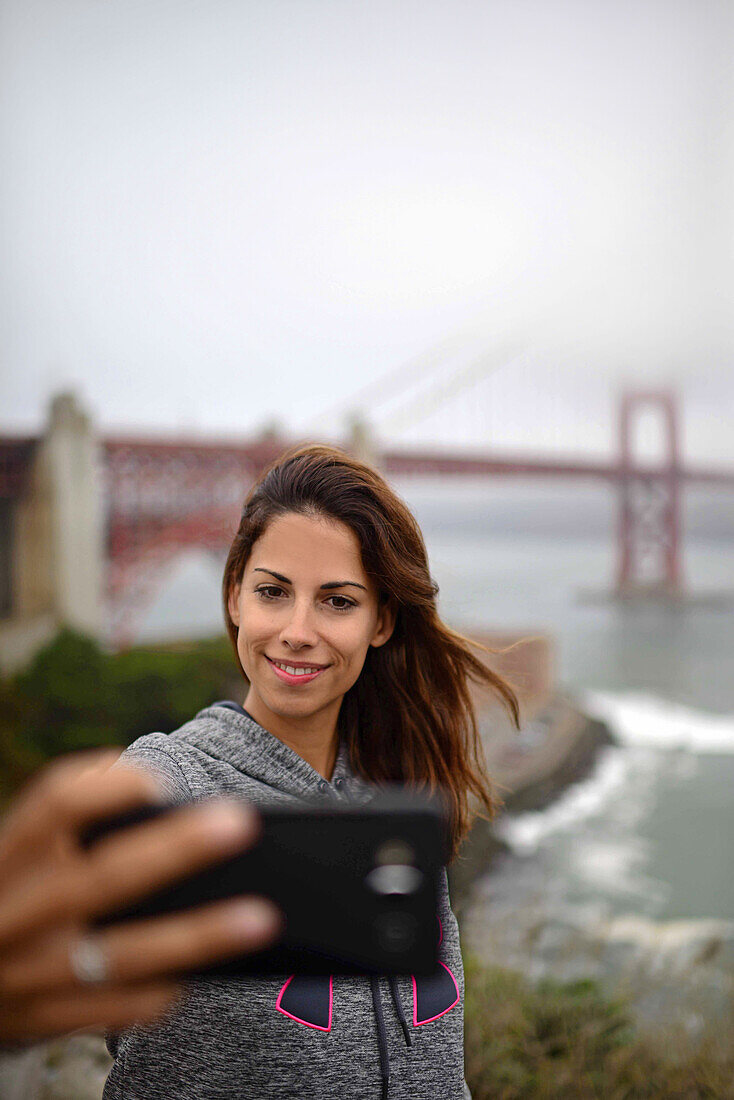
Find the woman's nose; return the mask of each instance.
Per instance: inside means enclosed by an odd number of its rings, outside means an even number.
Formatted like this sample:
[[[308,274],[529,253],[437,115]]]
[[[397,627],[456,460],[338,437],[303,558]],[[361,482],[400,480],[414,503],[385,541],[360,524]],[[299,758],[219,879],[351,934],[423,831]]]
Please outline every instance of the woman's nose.
[[[297,648],[310,644],[315,644],[318,640],[312,619],[312,610],[310,606],[296,602],[286,624],[281,632],[281,640],[287,643],[292,648]]]

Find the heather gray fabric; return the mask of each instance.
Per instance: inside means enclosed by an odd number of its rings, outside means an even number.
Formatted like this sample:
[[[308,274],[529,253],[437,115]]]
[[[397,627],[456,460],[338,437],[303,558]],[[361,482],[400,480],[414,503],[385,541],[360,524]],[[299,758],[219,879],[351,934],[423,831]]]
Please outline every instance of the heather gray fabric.
[[[266,978],[208,979],[189,983],[184,1001],[164,1022],[152,1028],[135,1027],[106,1039],[115,1061],[104,1090],[104,1100],[233,1100],[239,1098],[291,1100],[471,1100],[463,1070],[463,1020],[464,980],[457,923],[451,908],[445,871],[441,883],[438,915],[442,930],[439,958],[453,975],[460,994],[455,1004],[427,1023],[416,1023],[413,978],[334,977],[331,1027],[328,1031],[304,1024],[278,1010],[276,1003],[289,973]],[[215,703],[170,735],[155,733],[138,738],[120,758],[155,770],[171,802],[180,803],[224,793],[239,795],[261,806],[319,796],[368,802],[375,789],[352,772],[342,743],[330,784],[304,760],[240,709]]]

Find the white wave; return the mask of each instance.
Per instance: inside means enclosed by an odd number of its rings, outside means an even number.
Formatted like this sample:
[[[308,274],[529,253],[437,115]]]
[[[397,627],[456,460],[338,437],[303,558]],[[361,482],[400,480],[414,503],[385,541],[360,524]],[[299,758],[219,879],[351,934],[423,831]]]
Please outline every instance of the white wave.
[[[698,753],[734,753],[734,715],[721,715],[711,714],[681,705],[644,692],[611,693],[599,691],[586,691],[577,695],[579,705],[586,713],[607,723],[616,739],[624,745],[644,746],[664,750],[680,750]]]
[[[510,815],[504,816],[496,823],[495,832],[519,854],[528,854],[536,850],[540,842],[553,833],[568,829],[579,821],[598,813],[614,794],[625,787],[629,763],[626,750],[607,745],[601,752],[595,768],[591,776],[572,785],[548,807],[542,810],[523,813],[514,817]]]
[[[651,906],[658,911],[670,897],[670,885],[651,876],[645,870],[650,861],[651,846],[649,841],[632,833],[613,839],[599,836],[577,837],[568,853],[570,871],[593,892],[612,898],[635,899],[637,905]]]
[[[700,952],[700,948],[709,943],[713,949],[723,942],[734,942],[734,920],[703,918],[656,921],[634,913],[628,913],[598,922],[594,930],[595,934],[608,942],[629,943],[647,951],[679,956],[680,961],[691,963]]]

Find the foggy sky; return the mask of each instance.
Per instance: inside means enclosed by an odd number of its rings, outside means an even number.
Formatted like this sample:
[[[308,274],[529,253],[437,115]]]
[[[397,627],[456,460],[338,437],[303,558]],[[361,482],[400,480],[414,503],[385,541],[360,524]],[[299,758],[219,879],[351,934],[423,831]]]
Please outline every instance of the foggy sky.
[[[614,401],[620,385],[677,385],[684,403],[684,445],[688,457],[734,464],[733,280],[732,4],[713,0],[502,0],[369,0],[174,0],[6,0],[0,5],[1,345],[0,429],[36,430],[51,392],[72,385],[104,429],[246,435],[276,417],[288,430],[338,436],[348,411],[359,403],[383,440],[407,446],[420,442],[606,454],[614,445]],[[373,382],[400,368],[405,388]],[[465,387],[453,398],[451,375]]]

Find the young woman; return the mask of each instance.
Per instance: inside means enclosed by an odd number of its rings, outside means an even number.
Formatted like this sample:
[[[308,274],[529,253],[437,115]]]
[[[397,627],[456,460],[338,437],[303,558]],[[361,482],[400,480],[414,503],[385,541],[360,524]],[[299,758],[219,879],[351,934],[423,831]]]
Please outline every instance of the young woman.
[[[223,590],[226,623],[238,664],[249,686],[243,703],[212,704],[174,733],[143,735],[122,756],[154,769],[172,801],[184,802],[217,794],[238,794],[257,805],[288,803],[321,792],[338,800],[368,801],[380,783],[402,783],[420,790],[442,788],[450,803],[452,856],[470,827],[469,795],[476,796],[491,817],[495,810],[469,690],[469,678],[492,688],[518,722],[517,700],[510,686],[474,656],[467,640],[440,622],[422,534],[410,511],[377,472],[335,448],[313,445],[290,450],[267,471],[248,495],[225,568]],[[443,874],[437,918],[440,974],[429,979],[354,976],[299,983],[298,976],[197,981],[165,1022],[107,1038],[115,1062],[104,1091],[105,1100],[223,1100],[228,1097],[369,1100],[468,1097],[463,1068],[463,973],[457,925]]]

